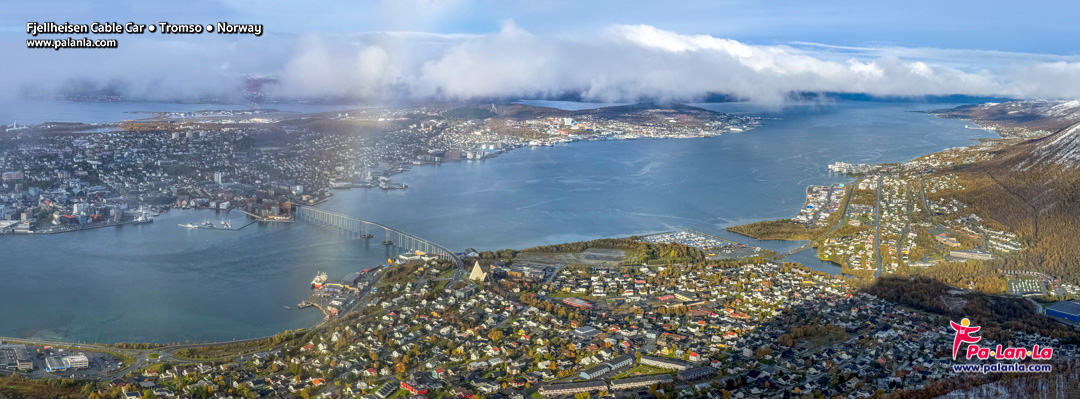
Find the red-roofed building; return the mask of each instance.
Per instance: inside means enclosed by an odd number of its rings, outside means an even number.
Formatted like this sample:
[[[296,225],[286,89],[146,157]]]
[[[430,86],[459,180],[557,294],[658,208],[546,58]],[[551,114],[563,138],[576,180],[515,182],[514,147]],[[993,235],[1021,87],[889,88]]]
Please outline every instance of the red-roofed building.
[[[415,395],[426,395],[429,389],[418,382],[414,380],[409,380],[407,381],[402,381],[400,385],[402,389],[404,389]]]

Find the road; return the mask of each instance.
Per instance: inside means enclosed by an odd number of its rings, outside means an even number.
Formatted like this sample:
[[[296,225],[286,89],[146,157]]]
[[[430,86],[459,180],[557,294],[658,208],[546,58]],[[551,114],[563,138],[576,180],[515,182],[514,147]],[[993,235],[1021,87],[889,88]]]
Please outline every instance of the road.
[[[854,193],[855,189],[861,181],[863,177],[859,177],[851,183],[848,190],[845,193],[846,197],[844,202],[840,209],[841,216],[838,221],[834,227],[833,232],[843,226],[847,213],[847,209],[851,199]]]
[[[881,255],[880,242],[881,209],[881,196],[883,175],[879,175],[877,185],[877,196],[875,208],[875,236],[874,240],[875,254],[877,266],[874,277],[876,278],[880,278],[882,274],[883,263]]]
[[[907,220],[903,231],[898,241],[896,250],[899,257],[900,252],[904,246],[904,242],[907,238],[906,237],[910,229],[911,224],[914,219],[912,208],[912,203],[910,202],[910,188],[908,188],[908,194],[907,198],[909,199],[906,203],[907,209],[909,216]]]
[[[925,186],[922,178],[920,178],[920,188],[922,199],[924,206],[924,210],[926,211],[928,219],[932,217],[932,214],[928,205],[928,202],[926,198],[925,190]]]
[[[845,192],[845,200],[839,210],[840,217],[835,226],[827,233],[823,236],[828,236],[844,225],[847,210],[850,200],[854,193],[854,189],[862,179],[861,177],[853,182]],[[779,259],[800,252],[809,248],[814,244],[812,240],[801,246],[788,251],[782,255],[777,258]]]

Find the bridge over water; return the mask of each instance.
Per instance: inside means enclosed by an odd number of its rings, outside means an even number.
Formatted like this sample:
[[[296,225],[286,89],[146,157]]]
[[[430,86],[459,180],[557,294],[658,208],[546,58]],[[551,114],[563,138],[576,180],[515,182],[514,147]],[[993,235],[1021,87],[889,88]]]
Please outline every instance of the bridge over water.
[[[297,208],[294,216],[298,219],[303,220],[324,226],[339,229],[352,234],[375,236],[375,232],[383,232],[384,242],[391,243],[398,248],[413,251],[419,251],[436,256],[442,259],[453,261],[459,269],[463,266],[462,260],[452,251],[442,246],[410,234],[397,230],[385,225],[311,207],[302,206]]]

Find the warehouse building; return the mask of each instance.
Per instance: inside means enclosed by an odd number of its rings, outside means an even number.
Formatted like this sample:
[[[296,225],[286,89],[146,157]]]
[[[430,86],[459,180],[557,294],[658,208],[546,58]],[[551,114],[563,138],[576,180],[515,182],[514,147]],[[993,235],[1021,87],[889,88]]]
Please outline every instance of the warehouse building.
[[[1075,322],[1080,322],[1080,301],[1074,300],[1068,301],[1060,301],[1046,308],[1046,314],[1050,316],[1062,318]]]
[[[56,371],[63,370],[67,369],[63,361],[58,357],[51,356],[45,359],[45,368],[47,372],[51,372]]]
[[[28,371],[33,369],[33,363],[25,345],[0,345],[0,368],[11,370]]]

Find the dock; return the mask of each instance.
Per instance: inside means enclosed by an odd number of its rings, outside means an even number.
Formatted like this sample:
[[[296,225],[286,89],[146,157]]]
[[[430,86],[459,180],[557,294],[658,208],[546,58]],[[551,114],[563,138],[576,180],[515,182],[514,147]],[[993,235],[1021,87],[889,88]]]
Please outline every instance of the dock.
[[[313,291],[309,298],[296,305],[300,309],[314,307],[322,311],[326,319],[329,319],[337,316],[345,310],[353,308],[359,299],[361,291],[358,287],[351,286],[352,282],[329,283],[325,281],[325,273],[319,273],[316,278],[311,284]]]
[[[119,222],[103,222],[91,224],[86,226],[70,227],[62,227],[50,228],[46,230],[31,231],[25,234],[55,234],[79,231],[90,230],[108,227],[112,227],[126,225],[134,225],[148,223],[152,223],[154,219],[148,219],[144,220],[131,220]],[[7,234],[19,234],[17,231],[12,233],[4,233]]]
[[[259,221],[253,221],[237,228],[232,228],[216,227],[218,226],[212,227],[200,226],[196,227],[199,229],[214,230],[239,231],[249,226],[258,222]]]
[[[272,217],[274,216],[267,217],[263,217],[246,211],[240,210],[245,214],[253,218],[255,218],[255,222],[266,222],[285,223],[289,223],[293,222],[293,217]]]
[[[178,226],[188,229],[216,230],[231,231],[239,231],[249,226],[258,222],[259,221],[252,221],[248,223],[236,228],[228,227],[223,227],[216,225],[191,225],[193,224],[185,225],[182,224]]]

